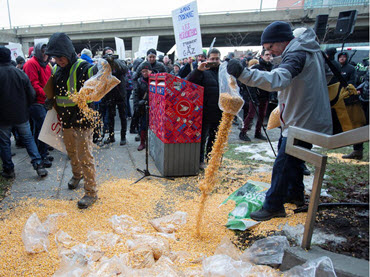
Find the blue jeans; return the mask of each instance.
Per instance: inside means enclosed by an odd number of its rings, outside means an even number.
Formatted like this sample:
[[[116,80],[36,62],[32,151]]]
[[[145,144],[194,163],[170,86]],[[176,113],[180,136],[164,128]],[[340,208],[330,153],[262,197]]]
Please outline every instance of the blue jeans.
[[[267,192],[263,208],[270,211],[275,211],[283,209],[283,205],[287,199],[304,200],[304,190],[303,177],[304,161],[285,153],[287,138],[282,136],[279,141],[279,149],[278,154],[274,163],[270,188]],[[311,149],[313,145],[303,142],[299,142],[298,145],[306,148]]]
[[[32,122],[32,133],[34,137],[39,153],[43,159],[47,156],[48,145],[38,139],[44,120],[46,116],[47,111],[43,105],[41,104],[33,104],[29,109],[30,115],[30,119]]]
[[[10,139],[12,127],[16,127],[20,137],[25,145],[27,152],[31,159],[31,162],[34,166],[42,163],[41,157],[39,153],[34,139],[31,132],[29,121],[21,124],[7,125],[0,125],[0,152],[4,170],[10,170],[14,169],[14,165],[11,158],[11,143]]]

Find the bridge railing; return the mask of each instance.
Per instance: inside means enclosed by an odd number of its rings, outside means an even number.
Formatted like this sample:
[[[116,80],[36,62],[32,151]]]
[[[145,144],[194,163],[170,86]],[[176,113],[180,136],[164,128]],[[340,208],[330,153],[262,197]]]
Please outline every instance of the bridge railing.
[[[335,1],[333,4],[327,5],[315,3],[318,1],[310,0],[312,1],[306,1],[304,6],[289,6],[285,7],[265,8],[260,7],[260,8],[241,10],[228,11],[208,12],[199,13],[199,16],[212,15],[228,15],[240,13],[253,13],[273,11],[280,10],[292,10],[303,9],[303,10],[315,8],[328,8],[348,6],[348,7],[359,6],[369,6],[369,0],[349,0]],[[50,27],[55,26],[74,25],[79,24],[100,23],[118,21],[124,21],[139,20],[148,19],[171,18],[170,15],[152,15],[150,16],[146,16],[118,18],[103,19],[93,20],[75,21],[60,23],[35,24],[31,25],[24,25],[14,26],[12,29],[30,28],[37,27]],[[9,30],[9,28],[2,27],[2,30]]]
[[[359,143],[364,142],[369,140],[369,126],[366,126],[338,134],[332,136],[296,127],[289,127],[286,148],[286,153],[293,156],[310,163],[315,166],[315,172],[309,204],[301,247],[308,250],[310,248],[314,225],[319,202],[322,184],[327,162],[327,156],[296,145],[296,141],[299,140],[328,149],[334,149]]]

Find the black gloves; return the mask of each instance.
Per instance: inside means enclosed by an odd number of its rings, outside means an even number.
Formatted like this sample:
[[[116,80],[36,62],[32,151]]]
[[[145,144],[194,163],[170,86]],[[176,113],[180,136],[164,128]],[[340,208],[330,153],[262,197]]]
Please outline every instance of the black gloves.
[[[47,110],[51,110],[53,107],[55,103],[55,99],[53,97],[52,99],[46,98],[44,106]]]
[[[228,62],[227,69],[228,74],[229,74],[237,78],[240,76],[244,69],[240,61],[236,59],[233,59]]]

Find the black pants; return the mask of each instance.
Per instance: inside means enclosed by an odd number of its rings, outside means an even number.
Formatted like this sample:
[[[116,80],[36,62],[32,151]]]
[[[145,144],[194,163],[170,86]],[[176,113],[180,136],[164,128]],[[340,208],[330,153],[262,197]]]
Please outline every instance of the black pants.
[[[365,114],[366,121],[366,125],[370,124],[369,123],[369,102],[362,102],[361,100],[361,104]],[[355,150],[363,151],[363,143],[358,143],[360,144],[354,144],[353,146],[353,150],[354,150],[357,151]]]
[[[217,123],[204,123],[203,121],[202,128],[201,141],[200,158],[200,162],[204,162],[205,156],[208,160],[208,155],[211,151],[215,140],[217,131],[219,125],[218,121]]]
[[[116,106],[118,109],[118,111],[121,123],[121,139],[125,138],[126,136],[127,127],[126,110],[126,105],[125,101],[115,102],[116,101],[112,101],[108,103],[108,115],[109,121],[108,126],[109,134],[110,136],[114,136],[115,117],[116,113]]]

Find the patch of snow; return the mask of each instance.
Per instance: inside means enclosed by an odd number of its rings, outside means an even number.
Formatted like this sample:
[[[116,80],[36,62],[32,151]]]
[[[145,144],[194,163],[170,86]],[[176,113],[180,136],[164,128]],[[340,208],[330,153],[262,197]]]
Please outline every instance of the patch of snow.
[[[337,235],[331,234],[327,234],[317,229],[314,229],[314,230],[311,243],[317,245],[324,244],[327,242],[331,241],[337,243],[335,244],[339,244],[345,242],[346,242],[346,238],[341,237]],[[287,237],[293,240],[299,245],[301,244],[303,236],[304,229],[304,225],[300,224],[296,226],[290,226],[287,222],[282,229]]]
[[[268,142],[263,142],[261,143],[256,143],[240,146],[234,149],[238,153],[245,153],[260,154],[264,154],[265,158],[270,156],[270,160],[274,161],[275,157],[270,145]],[[277,154],[277,147],[278,141],[273,141],[275,142],[271,142],[274,149]]]

